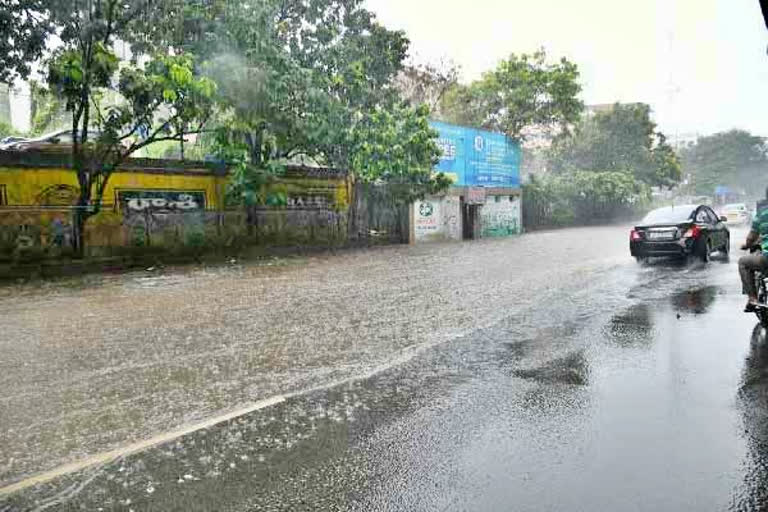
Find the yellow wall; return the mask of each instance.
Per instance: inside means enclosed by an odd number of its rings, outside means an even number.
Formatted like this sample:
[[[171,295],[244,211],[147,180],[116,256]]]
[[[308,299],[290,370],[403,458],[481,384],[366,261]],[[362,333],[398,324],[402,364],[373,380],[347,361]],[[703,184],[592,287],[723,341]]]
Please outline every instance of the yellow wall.
[[[151,189],[188,191],[205,191],[207,208],[217,208],[222,206],[227,177],[201,171],[200,175],[162,173],[152,173],[137,171],[117,171],[110,177],[104,197],[104,203],[109,205],[115,203],[115,192],[119,189]],[[66,185],[78,189],[76,174],[70,169],[40,168],[0,167],[0,187],[4,187],[8,206],[40,205],[40,195],[51,186]]]
[[[208,169],[158,172],[137,169],[117,171],[110,176],[104,198],[104,207],[99,214],[89,219],[85,231],[86,247],[101,248],[135,246],[138,240],[144,240],[136,231],[142,227],[151,237],[145,235],[146,243],[155,246],[172,245],[185,237],[187,231],[196,237],[200,229],[200,220],[218,236],[220,231],[229,233],[227,240],[238,237],[243,224],[236,211],[228,212],[212,225],[210,215],[172,216],[161,218],[139,215],[132,216],[118,207],[116,193],[120,190],[158,190],[182,192],[204,192],[207,210],[223,210],[228,176],[216,175]],[[79,189],[75,172],[65,168],[0,167],[0,197],[8,207],[0,209],[0,253],[22,247],[32,246],[43,249],[68,246],[67,233],[71,231],[72,213],[70,206],[76,203]],[[345,176],[312,177],[294,174],[279,178],[271,187],[271,192],[283,198],[283,202],[275,205],[274,214],[261,229],[277,240],[322,240],[346,235],[340,220],[349,206],[349,183]],[[316,205],[321,201],[339,217],[331,221],[320,208],[317,224],[294,222],[297,216],[290,210],[300,198],[306,204]],[[222,225],[231,221],[231,226]]]

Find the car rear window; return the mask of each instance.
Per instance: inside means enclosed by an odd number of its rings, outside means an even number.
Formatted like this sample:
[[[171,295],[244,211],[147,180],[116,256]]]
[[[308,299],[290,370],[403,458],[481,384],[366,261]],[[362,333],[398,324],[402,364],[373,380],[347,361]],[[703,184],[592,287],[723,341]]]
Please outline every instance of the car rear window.
[[[667,207],[651,211],[643,220],[642,223],[647,225],[652,224],[668,223],[675,224],[689,220],[693,214],[694,208],[690,207]]]

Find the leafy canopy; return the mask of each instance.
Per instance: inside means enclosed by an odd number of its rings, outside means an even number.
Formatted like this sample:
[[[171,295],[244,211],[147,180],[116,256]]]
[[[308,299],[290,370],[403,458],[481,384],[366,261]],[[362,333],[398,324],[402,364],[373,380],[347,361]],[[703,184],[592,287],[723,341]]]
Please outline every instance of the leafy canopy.
[[[637,179],[651,186],[672,186],[681,180],[681,169],[678,157],[662,133],[656,130],[656,126],[650,116],[650,107],[645,104],[615,104],[609,108],[582,119],[572,136],[561,138],[554,144],[550,156],[550,166],[554,172],[591,171],[595,172],[610,171],[625,172],[631,174]]]
[[[267,196],[262,190],[269,179],[263,175],[278,174],[285,163],[300,157],[306,157],[320,164],[349,170],[365,181],[404,180],[404,174],[416,185],[424,182],[424,154],[432,154],[434,134],[425,122],[415,123],[417,116],[426,119],[426,114],[403,105],[394,80],[402,69],[409,42],[402,32],[389,30],[380,25],[360,0],[218,0],[194,1],[174,0],[175,10],[182,14],[149,28],[145,40],[198,54],[204,61],[201,69],[219,85],[217,98],[223,108],[218,120],[217,152],[220,158],[237,160],[229,194],[244,204],[260,204]],[[387,156],[397,172],[366,160],[376,156],[361,142],[365,137],[386,138],[399,131],[418,131],[420,135]]]
[[[53,29],[50,19],[50,0],[4,0],[0,13],[0,83],[11,83],[16,79],[20,78],[24,79],[28,78],[32,69],[32,64],[41,58],[45,49],[47,41]]]
[[[445,121],[502,132],[514,139],[524,139],[529,129],[539,129],[551,132],[568,129],[570,125],[577,122],[583,109],[583,104],[578,98],[581,88],[577,66],[564,58],[555,63],[548,63],[544,49],[531,54],[513,55],[499,63],[496,69],[486,73],[478,80],[467,86],[457,85],[447,93],[440,108]]]
[[[525,201],[523,205],[526,225],[532,228],[540,227],[594,224],[624,218],[629,218],[639,213],[650,202],[650,190],[648,186],[627,173],[615,171],[576,171],[571,173],[558,175],[548,175],[541,179],[533,179],[524,185]]]
[[[758,190],[762,193],[768,183],[768,145],[763,137],[756,136],[744,130],[731,130],[700,138],[695,144],[684,149],[681,153],[684,173],[691,175],[696,192],[700,194],[712,194],[717,186],[727,186],[744,189],[748,191]]]

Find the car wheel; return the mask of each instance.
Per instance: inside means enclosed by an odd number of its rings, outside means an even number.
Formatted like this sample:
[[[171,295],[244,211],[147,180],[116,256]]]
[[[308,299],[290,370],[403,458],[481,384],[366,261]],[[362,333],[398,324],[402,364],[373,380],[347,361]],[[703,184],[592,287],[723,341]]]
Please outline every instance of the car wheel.
[[[722,249],[722,255],[723,259],[727,261],[729,259],[730,249],[730,236],[726,236],[726,242]]]
[[[700,240],[697,251],[697,255],[700,260],[705,263],[709,262],[712,250],[711,246],[711,242],[708,238],[705,240]]]

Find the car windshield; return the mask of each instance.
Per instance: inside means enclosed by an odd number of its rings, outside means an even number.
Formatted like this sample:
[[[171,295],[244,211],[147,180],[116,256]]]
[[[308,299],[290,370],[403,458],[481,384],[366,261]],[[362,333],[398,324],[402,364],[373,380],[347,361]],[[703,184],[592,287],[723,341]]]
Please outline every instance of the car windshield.
[[[663,224],[676,224],[685,222],[691,219],[695,207],[691,206],[679,206],[677,207],[667,207],[658,209],[652,211],[643,218],[642,223],[644,225]]]

